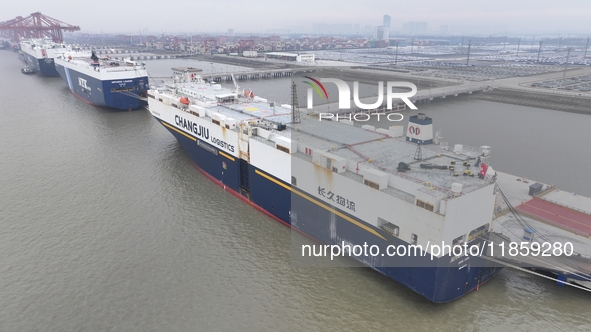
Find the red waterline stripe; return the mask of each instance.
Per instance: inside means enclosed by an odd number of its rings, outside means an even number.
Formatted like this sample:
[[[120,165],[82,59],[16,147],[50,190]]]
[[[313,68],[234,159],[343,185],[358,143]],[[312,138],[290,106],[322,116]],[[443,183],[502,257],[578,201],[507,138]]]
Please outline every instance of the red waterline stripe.
[[[203,170],[197,165],[194,162],[193,165],[209,179],[232,194],[261,212],[279,222],[283,225],[291,229],[296,231],[301,234],[318,243],[322,243],[322,242],[296,228],[291,227],[291,225],[282,220],[264,209],[251,201],[248,200],[243,196],[227,186]]]

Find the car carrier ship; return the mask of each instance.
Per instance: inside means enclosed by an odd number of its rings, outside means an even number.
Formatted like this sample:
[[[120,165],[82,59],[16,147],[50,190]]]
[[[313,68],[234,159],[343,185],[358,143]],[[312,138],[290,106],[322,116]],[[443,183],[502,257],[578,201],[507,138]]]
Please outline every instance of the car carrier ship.
[[[128,60],[121,61],[107,58],[99,59],[94,52],[90,53],[82,53],[70,51],[57,56],[55,60],[55,65],[58,73],[65,81],[72,92],[85,101],[95,106],[127,110],[140,108],[147,105],[145,96],[149,87],[148,74],[143,64]]]
[[[54,60],[56,56],[67,51],[66,45],[53,42],[51,39],[24,39],[19,43],[20,47],[20,51],[19,56],[22,55],[23,59],[28,67],[35,71],[40,73],[44,76],[55,77],[59,76],[59,75],[55,67]]]
[[[249,92],[234,91],[188,76],[177,82],[148,91],[149,110],[156,120],[172,133],[188,153],[196,166],[210,179],[247,203],[284,224],[324,244],[333,245],[376,245],[383,254],[389,245],[400,246],[422,245],[423,250],[413,255],[397,257],[383,256],[362,256],[353,258],[395,280],[434,302],[452,301],[477,288],[502,268],[479,257],[467,257],[429,252],[429,243],[482,245],[487,239],[495,206],[495,183],[491,176],[477,176],[480,169],[474,162],[489,155],[490,147],[472,149],[465,147],[449,151],[433,144],[432,119],[423,114],[409,118],[409,131],[397,125],[382,130],[367,126],[360,127],[349,121],[319,121],[318,115],[293,113],[289,105],[276,105]]]

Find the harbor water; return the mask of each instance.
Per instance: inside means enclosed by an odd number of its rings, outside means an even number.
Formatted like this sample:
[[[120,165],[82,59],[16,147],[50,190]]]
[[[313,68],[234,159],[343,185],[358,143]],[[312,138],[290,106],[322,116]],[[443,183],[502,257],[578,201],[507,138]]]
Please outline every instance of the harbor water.
[[[0,50],[0,331],[319,331],[342,330],[439,331],[591,331],[591,294],[506,268],[476,292],[447,304],[433,304],[401,285],[367,268],[309,268],[293,266],[290,255],[291,231],[217,186],[195,168],[174,137],[144,110],[117,112],[90,106],[72,94],[62,79],[20,74],[21,63],[15,53]],[[591,174],[586,169],[591,163],[589,132],[591,116],[473,100],[459,100],[420,107],[434,119],[436,129],[442,128],[446,142],[493,146],[491,163],[496,169],[557,185],[561,189],[591,196]],[[239,83],[263,96],[284,103],[289,101],[289,78]],[[227,66],[184,60],[145,60],[152,77],[170,76],[172,66],[215,67]]]

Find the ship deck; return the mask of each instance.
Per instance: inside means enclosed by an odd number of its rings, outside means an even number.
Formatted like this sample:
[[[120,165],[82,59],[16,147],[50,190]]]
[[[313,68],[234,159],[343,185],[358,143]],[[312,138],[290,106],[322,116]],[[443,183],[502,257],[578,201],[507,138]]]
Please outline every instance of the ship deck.
[[[478,155],[478,150],[465,145],[462,153],[457,154],[451,151],[445,150],[434,144],[420,146],[420,153],[418,153],[419,145],[406,141],[404,137],[394,137],[393,133],[384,129],[380,131],[372,127],[361,128],[362,122],[352,125],[326,119],[319,120],[317,115],[306,114],[306,109],[300,109],[301,123],[292,124],[291,110],[285,106],[271,105],[265,100],[257,97],[244,99],[241,93],[222,88],[218,85],[198,81],[193,83],[183,82],[177,85],[171,84],[165,87],[174,98],[178,98],[177,93],[197,100],[218,100],[219,104],[207,109],[229,117],[271,130],[277,135],[287,137],[320,150],[326,151],[357,164],[363,164],[370,167],[405,179],[423,186],[420,190],[432,196],[451,195],[451,187],[453,183],[462,184],[462,192],[466,193],[490,185],[489,181],[477,178],[481,168],[474,165]],[[397,170],[400,161],[410,166],[410,170],[403,172]],[[429,164],[443,168],[421,168],[420,164]],[[279,124],[287,126],[286,130],[275,130]],[[452,171],[447,168],[452,165],[456,168]],[[258,140],[266,140],[263,138],[254,138]],[[387,125],[393,125],[389,120]],[[297,158],[300,154],[294,154]]]
[[[418,154],[418,144],[406,141],[404,137],[393,137],[385,133],[324,119],[320,122],[317,117],[302,116],[302,124],[292,125],[292,139],[302,142],[331,153],[356,163],[364,164],[377,169],[406,179],[424,185],[423,191],[433,196],[438,196],[442,194],[450,194],[452,183],[462,183],[464,193],[478,189],[489,184],[487,180],[478,179],[479,167],[474,166],[477,156],[476,151],[467,151],[461,154],[456,154],[450,151],[440,149],[438,145],[422,145]],[[410,166],[410,170],[400,173],[397,169],[399,162],[404,162]],[[447,168],[445,169],[433,168],[429,169],[421,168],[420,164],[430,164]],[[455,170],[446,169],[455,161]],[[472,177],[467,172],[465,176],[463,171],[471,171]],[[462,162],[466,162],[471,166],[464,166]]]
[[[110,72],[133,71],[145,70],[142,65],[137,64],[132,62],[128,62],[112,59],[100,58],[100,66],[96,67],[95,69],[92,65],[91,53],[85,52],[66,52],[56,58],[63,60],[72,64],[78,66],[86,68],[91,68],[94,70],[102,72]],[[72,59],[68,59],[69,56]]]
[[[290,121],[291,117],[291,111],[280,106],[275,106],[271,107],[268,103],[259,101],[252,101],[248,102],[234,103],[211,107],[210,109],[214,110],[223,115],[242,121],[257,120],[265,119],[273,122],[282,124]]]

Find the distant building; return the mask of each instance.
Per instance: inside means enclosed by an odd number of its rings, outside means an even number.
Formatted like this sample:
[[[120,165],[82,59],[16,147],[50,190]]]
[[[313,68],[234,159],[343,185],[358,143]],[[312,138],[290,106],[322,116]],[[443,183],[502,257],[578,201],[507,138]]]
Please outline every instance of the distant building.
[[[389,29],[383,26],[379,26],[375,28],[374,37],[375,40],[382,40],[387,41],[389,38]]]
[[[391,27],[391,16],[387,15],[384,15],[383,20],[383,26],[389,30]]]
[[[229,37],[233,37],[234,35],[234,29],[228,29],[227,34]]]
[[[258,56],[258,52],[256,51],[243,51],[243,56],[246,57],[256,57]]]
[[[315,55],[310,53],[306,53],[302,54],[298,53],[276,52],[266,53],[266,58],[285,60],[289,61],[304,62],[313,62],[315,59]]]

